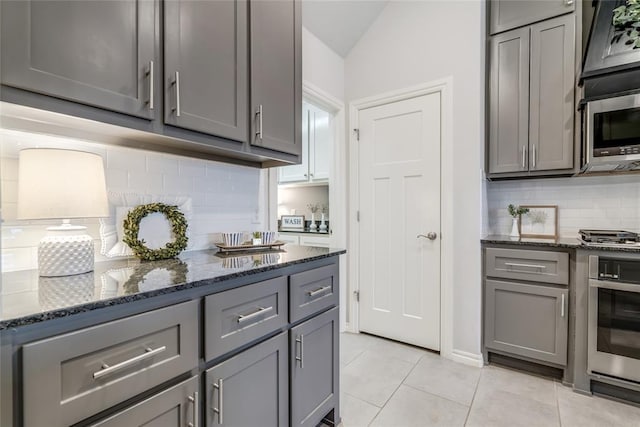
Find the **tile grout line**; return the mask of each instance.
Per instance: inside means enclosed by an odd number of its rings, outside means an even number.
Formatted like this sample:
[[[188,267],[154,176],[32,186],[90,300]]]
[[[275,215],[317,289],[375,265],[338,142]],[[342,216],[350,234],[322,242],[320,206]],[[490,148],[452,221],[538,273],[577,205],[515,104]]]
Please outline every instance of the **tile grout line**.
[[[484,371],[484,369],[480,367],[480,374],[471,400],[463,426],[466,426],[468,422],[471,410],[473,406],[476,397],[480,382],[481,382]]]
[[[398,390],[404,383],[404,382],[409,375],[414,371],[420,361],[424,356],[423,354],[414,364],[413,366],[408,372],[393,392],[385,402],[376,415],[367,426],[371,426],[376,419],[384,409],[389,401],[391,400]]]
[[[558,416],[558,423],[559,427],[562,427],[562,421],[559,406],[558,384],[558,383],[554,381],[554,390],[556,403],[556,407]]]
[[[440,399],[446,400],[453,403],[463,406],[468,407],[470,407],[470,404],[468,405],[452,399],[429,391],[425,390],[419,388],[403,382],[402,385],[403,385],[414,390],[436,397]],[[474,389],[474,393],[475,395],[475,391]]]

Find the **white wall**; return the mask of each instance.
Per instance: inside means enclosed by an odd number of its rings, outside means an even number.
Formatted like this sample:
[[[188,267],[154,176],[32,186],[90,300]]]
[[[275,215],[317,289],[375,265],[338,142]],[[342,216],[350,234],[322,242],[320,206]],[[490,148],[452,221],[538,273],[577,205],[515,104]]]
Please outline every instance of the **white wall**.
[[[310,83],[314,86],[329,94],[340,101],[344,100],[344,60],[313,34],[303,27],[302,34],[302,45],[303,53],[302,57],[303,81]]]
[[[480,250],[482,199],[482,158],[484,138],[484,1],[448,1],[390,2],[345,60],[346,102],[451,76],[453,80],[453,153],[455,161],[453,173],[453,187],[442,189],[453,194],[453,203],[455,232],[453,236],[443,236],[444,239],[452,239],[455,256],[452,282],[454,297],[453,350],[476,355],[480,354],[481,290]]]
[[[2,271],[10,271],[37,268],[37,246],[40,239],[45,235],[47,226],[59,223],[55,221],[16,221],[18,156],[19,149],[38,146],[44,147],[76,149],[100,154],[104,159],[107,188],[111,191],[139,194],[178,196],[189,196],[192,200],[192,216],[189,226],[190,239],[188,250],[206,249],[212,247],[218,237],[214,234],[223,231],[249,231],[262,229],[264,219],[259,205],[261,178],[258,169],[172,155],[98,144],[90,142],[0,129],[0,157],[2,230]],[[73,221],[87,226],[89,234],[94,238],[97,251],[100,247],[98,219]],[[96,262],[105,258],[97,254]]]
[[[578,229],[620,229],[632,231],[640,231],[640,175],[622,175],[620,176],[601,176],[492,182],[487,183],[488,228],[486,234],[509,234],[511,227],[511,218],[507,212],[507,206],[511,204],[522,205],[558,205],[558,232],[561,237],[578,237]]]

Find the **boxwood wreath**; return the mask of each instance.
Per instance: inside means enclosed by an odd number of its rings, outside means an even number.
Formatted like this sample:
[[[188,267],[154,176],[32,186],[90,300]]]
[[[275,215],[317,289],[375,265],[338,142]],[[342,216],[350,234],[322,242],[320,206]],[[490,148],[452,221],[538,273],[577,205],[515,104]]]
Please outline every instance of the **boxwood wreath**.
[[[131,210],[123,221],[124,231],[123,242],[127,244],[138,258],[150,261],[164,259],[174,258],[183,250],[187,247],[188,237],[186,236],[187,222],[184,215],[176,206],[159,203],[149,203],[151,204],[140,205]],[[141,220],[149,214],[156,212],[162,213],[167,219],[171,225],[174,240],[166,244],[165,248],[151,249],[145,246],[145,241],[138,238],[140,224]]]

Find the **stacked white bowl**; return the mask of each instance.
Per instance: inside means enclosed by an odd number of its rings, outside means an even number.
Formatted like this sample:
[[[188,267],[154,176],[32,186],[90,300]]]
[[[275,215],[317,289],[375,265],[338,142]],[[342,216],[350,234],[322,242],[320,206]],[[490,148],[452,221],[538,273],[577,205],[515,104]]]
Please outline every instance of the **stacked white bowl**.
[[[275,231],[264,231],[262,232],[261,233],[262,243],[265,244],[270,244],[276,241],[277,236],[277,232]]]

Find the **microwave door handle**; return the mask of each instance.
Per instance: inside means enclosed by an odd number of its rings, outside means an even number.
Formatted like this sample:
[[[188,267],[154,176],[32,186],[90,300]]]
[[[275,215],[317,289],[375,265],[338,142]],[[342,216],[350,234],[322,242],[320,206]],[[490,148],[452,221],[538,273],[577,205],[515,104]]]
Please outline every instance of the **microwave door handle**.
[[[590,279],[589,282],[589,286],[592,288],[599,288],[636,293],[640,293],[640,284],[632,284],[607,281],[602,280]]]

